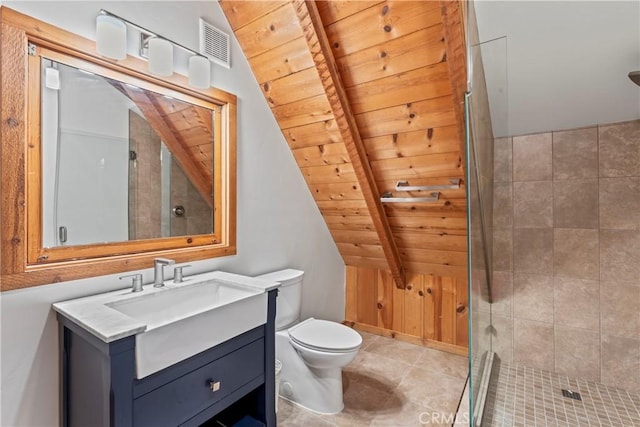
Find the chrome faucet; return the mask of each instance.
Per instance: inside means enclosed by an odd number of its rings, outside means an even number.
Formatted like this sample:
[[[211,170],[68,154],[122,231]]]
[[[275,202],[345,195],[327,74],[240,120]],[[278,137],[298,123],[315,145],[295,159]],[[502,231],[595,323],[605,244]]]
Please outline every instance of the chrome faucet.
[[[164,266],[169,265],[175,264],[175,260],[163,258],[154,258],[154,287],[164,287],[164,269],[163,271]]]

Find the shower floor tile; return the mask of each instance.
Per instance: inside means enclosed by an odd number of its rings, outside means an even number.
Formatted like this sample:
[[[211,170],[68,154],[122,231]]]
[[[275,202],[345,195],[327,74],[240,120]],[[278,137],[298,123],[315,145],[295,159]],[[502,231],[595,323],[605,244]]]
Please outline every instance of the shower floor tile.
[[[381,426],[393,427],[408,426],[451,426],[453,417],[466,383],[467,361],[466,357],[406,343],[389,338],[358,331],[364,338],[363,346],[353,362],[343,369],[344,410],[338,415],[319,415],[306,410],[283,399],[279,398],[277,419],[279,427],[348,427]]]
[[[521,365],[501,364],[494,367],[487,397],[482,426],[501,427],[521,426],[532,427],[536,426],[571,427],[575,426],[584,427],[598,426],[609,427],[640,427],[640,395],[631,393],[591,381],[576,379]],[[562,389],[580,393],[582,400],[576,400],[562,395]]]

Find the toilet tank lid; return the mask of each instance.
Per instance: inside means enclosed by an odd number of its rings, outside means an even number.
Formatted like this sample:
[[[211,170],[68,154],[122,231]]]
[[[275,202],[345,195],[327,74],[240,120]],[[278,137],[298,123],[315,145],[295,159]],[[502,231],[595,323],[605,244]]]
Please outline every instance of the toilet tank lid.
[[[257,276],[256,275],[256,279],[271,281],[280,282],[281,286],[286,286],[300,280],[305,272],[293,269],[285,269],[281,270]]]

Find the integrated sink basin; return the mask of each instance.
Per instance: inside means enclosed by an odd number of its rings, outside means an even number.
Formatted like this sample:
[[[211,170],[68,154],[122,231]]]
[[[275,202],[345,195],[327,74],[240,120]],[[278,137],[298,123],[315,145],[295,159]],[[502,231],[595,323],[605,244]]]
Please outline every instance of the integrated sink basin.
[[[213,280],[203,282],[177,288],[166,287],[157,292],[128,299],[105,304],[109,307],[121,313],[144,322],[147,326],[147,331],[183,319],[186,315],[199,313],[263,293],[262,291],[253,288],[243,287],[213,279]]]
[[[214,272],[186,277],[183,283],[175,284],[167,281],[164,287],[155,288],[151,285],[145,286],[143,292],[133,294],[128,289],[54,304],[54,309],[72,320],[105,342],[109,342],[135,334],[136,376],[141,379],[261,325],[267,322],[267,291],[276,285],[244,276],[221,272]]]
[[[185,283],[179,287],[165,287],[156,292],[121,301],[105,304],[110,308],[146,324],[146,330],[136,335],[136,372],[138,378],[142,378],[243,333],[266,322],[267,312],[267,295],[262,290],[246,287],[215,279],[203,282]]]

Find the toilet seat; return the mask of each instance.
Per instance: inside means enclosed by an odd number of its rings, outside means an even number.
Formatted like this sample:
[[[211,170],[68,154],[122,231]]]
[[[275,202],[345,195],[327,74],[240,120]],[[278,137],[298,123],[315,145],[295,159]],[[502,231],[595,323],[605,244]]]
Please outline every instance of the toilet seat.
[[[321,352],[344,353],[355,351],[362,345],[362,338],[357,332],[350,328],[339,323],[311,318],[309,318],[288,330],[290,340],[303,347]]]

